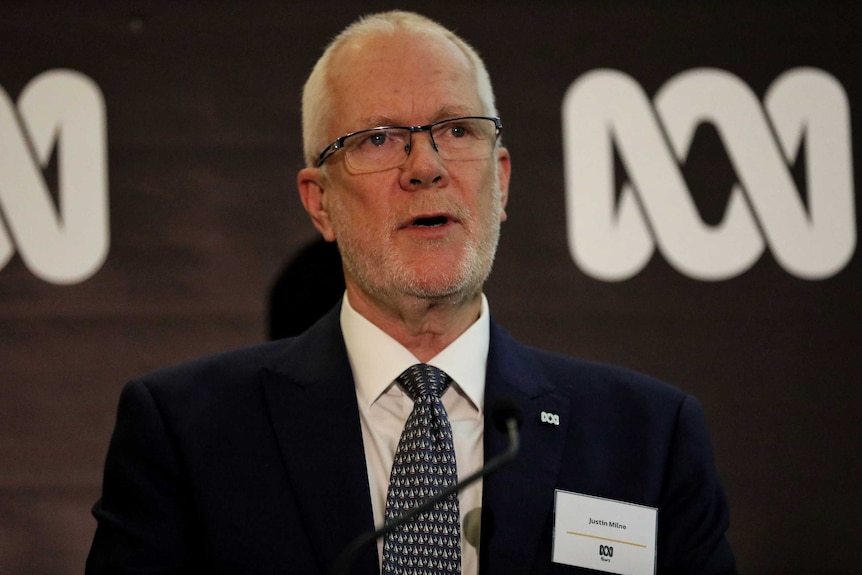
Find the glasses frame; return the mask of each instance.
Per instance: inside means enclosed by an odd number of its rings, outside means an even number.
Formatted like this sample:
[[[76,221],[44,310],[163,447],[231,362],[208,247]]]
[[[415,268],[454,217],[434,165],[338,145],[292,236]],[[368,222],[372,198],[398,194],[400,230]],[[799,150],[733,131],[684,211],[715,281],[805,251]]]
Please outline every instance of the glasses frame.
[[[437,145],[433,138],[433,128],[443,123],[460,120],[472,120],[476,119],[493,121],[495,125],[495,144],[499,138],[503,127],[500,117],[476,116],[462,116],[460,117],[448,118],[424,125],[416,126],[379,126],[348,133],[338,138],[326,147],[319,155],[317,160],[316,167],[321,167],[325,161],[339,150],[343,148],[346,140],[357,135],[379,131],[394,129],[401,129],[408,130],[410,135],[410,139],[406,150],[408,158],[412,148],[412,137],[414,133],[427,131],[428,132],[435,150],[437,150]]]

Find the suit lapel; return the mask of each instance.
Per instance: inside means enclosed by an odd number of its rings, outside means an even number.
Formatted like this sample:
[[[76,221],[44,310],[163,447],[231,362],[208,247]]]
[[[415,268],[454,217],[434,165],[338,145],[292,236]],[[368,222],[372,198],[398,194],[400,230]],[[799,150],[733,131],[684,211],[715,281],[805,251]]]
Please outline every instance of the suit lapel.
[[[374,529],[361,429],[353,379],[339,324],[339,307],[337,307],[306,333],[292,341],[279,364],[263,372],[262,384],[272,423],[279,442],[290,483],[312,544],[325,570],[357,535]],[[355,560],[353,573],[378,573],[377,547],[367,546]]]
[[[482,573],[529,573],[536,560],[540,539],[553,512],[554,489],[559,472],[564,438],[563,428],[541,420],[542,412],[559,416],[559,421],[567,422],[569,413],[569,401],[542,378],[542,371],[529,351],[510,337],[492,321],[486,387],[485,462],[505,450],[508,443],[506,435],[495,428],[491,414],[496,398],[508,397],[521,407],[523,418],[520,450],[517,459],[484,480],[481,553],[480,564]]]

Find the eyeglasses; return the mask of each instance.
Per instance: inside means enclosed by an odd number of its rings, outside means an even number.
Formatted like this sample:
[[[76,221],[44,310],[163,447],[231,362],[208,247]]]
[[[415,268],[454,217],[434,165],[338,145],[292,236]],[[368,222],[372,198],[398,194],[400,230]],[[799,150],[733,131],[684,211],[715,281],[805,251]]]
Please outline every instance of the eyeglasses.
[[[407,159],[411,151],[413,133],[428,131],[434,148],[443,160],[477,160],[489,157],[503,128],[499,117],[468,116],[444,120],[421,126],[388,126],[372,128],[351,133],[338,138],[322,151],[317,160],[318,167],[339,150],[343,148],[346,162],[353,172],[366,173],[388,170],[402,165]]]

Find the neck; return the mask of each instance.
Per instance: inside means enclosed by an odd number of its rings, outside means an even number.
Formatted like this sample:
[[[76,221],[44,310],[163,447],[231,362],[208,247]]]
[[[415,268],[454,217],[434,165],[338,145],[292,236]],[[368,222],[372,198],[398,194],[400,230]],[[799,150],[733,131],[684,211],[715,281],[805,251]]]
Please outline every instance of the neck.
[[[481,289],[467,295],[463,294],[430,299],[407,296],[402,296],[384,301],[372,297],[348,282],[347,293],[351,306],[359,313],[405,347],[420,361],[427,362],[438,354],[468,329],[478,318],[481,312]]]

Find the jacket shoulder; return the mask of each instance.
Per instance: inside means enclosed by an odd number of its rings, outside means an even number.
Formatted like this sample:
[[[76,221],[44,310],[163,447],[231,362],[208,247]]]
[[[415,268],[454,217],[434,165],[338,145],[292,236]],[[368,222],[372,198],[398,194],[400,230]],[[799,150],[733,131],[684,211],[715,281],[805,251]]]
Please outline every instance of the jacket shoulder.
[[[576,387],[594,396],[614,396],[627,395],[645,400],[679,402],[686,398],[687,394],[678,387],[647,374],[626,367],[598,361],[584,359],[533,348],[529,348],[536,359],[537,363],[542,366],[544,375],[557,386],[563,389],[571,389]]]

